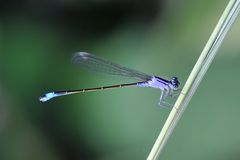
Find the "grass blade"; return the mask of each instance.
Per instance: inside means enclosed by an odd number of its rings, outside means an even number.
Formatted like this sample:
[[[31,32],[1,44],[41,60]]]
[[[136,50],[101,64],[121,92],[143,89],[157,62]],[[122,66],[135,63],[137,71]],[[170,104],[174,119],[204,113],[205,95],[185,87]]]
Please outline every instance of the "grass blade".
[[[192,97],[214,58],[218,50],[221,45],[224,38],[239,14],[240,8],[240,0],[230,0],[228,4],[211,35],[194,67],[187,80],[178,98],[167,119],[147,159],[148,160],[157,160],[168,139],[176,125],[183,113]]]

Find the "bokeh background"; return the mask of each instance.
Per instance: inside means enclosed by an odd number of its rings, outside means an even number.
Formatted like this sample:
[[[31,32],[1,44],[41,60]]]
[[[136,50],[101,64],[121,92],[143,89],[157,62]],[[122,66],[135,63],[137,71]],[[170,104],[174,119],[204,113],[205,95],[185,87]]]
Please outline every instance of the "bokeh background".
[[[111,0],[93,1],[74,0],[36,1],[32,0],[24,1],[0,1],[0,148],[0,160],[7,160],[86,160],[133,160],[146,159],[170,111],[157,105],[160,91],[148,88],[129,88],[61,97],[45,103],[38,102],[38,97],[48,91],[101,86],[128,82],[132,80],[87,72],[72,65],[70,61],[73,54],[78,51],[86,51],[92,53],[128,67],[148,73],[167,77],[178,76],[183,85],[224,9],[228,2],[223,0],[201,0],[197,1],[185,0],[153,0],[131,1]],[[240,20],[238,20],[227,36],[215,59],[162,153],[160,158],[169,160],[182,159],[186,160],[199,159],[223,160],[227,159],[236,160],[240,159],[240,107],[239,103],[240,61]]]

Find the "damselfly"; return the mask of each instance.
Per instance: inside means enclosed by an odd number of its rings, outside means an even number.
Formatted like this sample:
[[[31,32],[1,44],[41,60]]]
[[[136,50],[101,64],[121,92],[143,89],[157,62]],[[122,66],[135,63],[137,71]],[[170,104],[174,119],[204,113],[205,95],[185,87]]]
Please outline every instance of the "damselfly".
[[[81,67],[86,69],[109,74],[123,76],[140,80],[140,82],[131,83],[114,85],[101,87],[91,88],[82,89],[70,90],[56,91],[47,93],[43,95],[39,98],[40,101],[45,102],[55,97],[63,96],[67,95],[80,93],[94,91],[110,89],[114,88],[133,87],[131,86],[142,87],[147,87],[156,88],[162,90],[160,98],[159,105],[169,107],[170,105],[169,103],[165,101],[167,97],[172,97],[174,96],[174,92],[178,90],[179,88],[180,82],[179,82],[177,77],[173,77],[169,80],[156,76],[151,76],[141,72],[131,69],[122,66],[106,60],[89,53],[83,52],[78,52],[73,56],[72,61],[75,64]]]

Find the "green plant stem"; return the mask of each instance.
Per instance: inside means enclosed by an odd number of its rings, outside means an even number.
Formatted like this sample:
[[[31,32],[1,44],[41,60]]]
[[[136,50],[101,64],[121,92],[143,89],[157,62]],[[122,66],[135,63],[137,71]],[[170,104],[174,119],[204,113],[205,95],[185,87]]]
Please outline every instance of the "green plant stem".
[[[147,159],[148,160],[157,160],[168,139],[180,118],[187,106],[192,97],[201,81],[209,67],[219,48],[224,38],[239,14],[240,8],[240,0],[230,0],[227,6],[217,24],[202,52],[187,80],[181,92],[164,125]]]

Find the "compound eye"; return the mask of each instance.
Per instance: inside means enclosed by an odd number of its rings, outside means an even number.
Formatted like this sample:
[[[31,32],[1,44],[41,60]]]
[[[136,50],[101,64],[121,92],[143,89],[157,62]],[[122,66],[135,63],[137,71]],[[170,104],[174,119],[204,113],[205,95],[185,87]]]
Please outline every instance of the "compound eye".
[[[177,77],[173,77],[171,80],[172,86],[173,84],[174,88],[178,88],[180,84],[180,82],[179,82]]]

